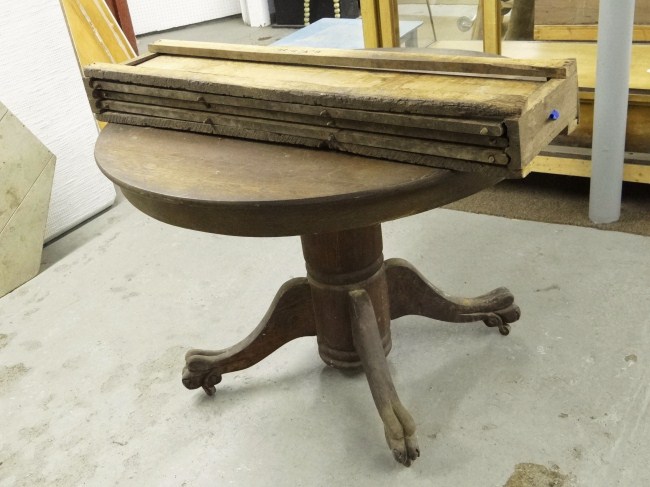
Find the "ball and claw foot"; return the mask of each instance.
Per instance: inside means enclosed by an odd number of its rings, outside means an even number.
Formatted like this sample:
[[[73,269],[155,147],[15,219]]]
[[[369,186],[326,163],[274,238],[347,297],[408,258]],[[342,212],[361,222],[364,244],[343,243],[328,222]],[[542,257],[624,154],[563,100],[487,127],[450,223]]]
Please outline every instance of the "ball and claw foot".
[[[200,350],[190,350],[186,355],[186,365],[183,370],[182,378],[182,382],[185,387],[189,389],[198,389],[200,386],[208,396],[213,396],[216,391],[216,385],[220,383],[222,379],[222,375],[213,368],[214,357],[221,355],[224,351],[217,351],[213,352]]]
[[[507,336],[510,331],[510,323],[517,321],[521,315],[520,309],[517,305],[513,304],[504,309],[490,313],[489,312],[487,317],[483,320],[484,324],[489,327],[497,327],[501,335]]]

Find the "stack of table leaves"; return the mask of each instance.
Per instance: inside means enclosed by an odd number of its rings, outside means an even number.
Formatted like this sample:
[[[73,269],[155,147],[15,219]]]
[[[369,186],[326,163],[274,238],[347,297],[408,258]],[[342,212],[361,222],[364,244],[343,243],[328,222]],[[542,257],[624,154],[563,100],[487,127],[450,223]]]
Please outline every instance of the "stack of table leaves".
[[[572,130],[577,121],[578,101],[576,66],[574,60],[524,61],[502,58],[471,57],[392,51],[368,51],[248,46],[176,41],[159,41],[149,46],[151,53],[124,64],[92,64],[83,70],[97,120],[325,148],[402,162],[469,171],[497,171],[510,178],[526,175],[526,165],[559,133]]]

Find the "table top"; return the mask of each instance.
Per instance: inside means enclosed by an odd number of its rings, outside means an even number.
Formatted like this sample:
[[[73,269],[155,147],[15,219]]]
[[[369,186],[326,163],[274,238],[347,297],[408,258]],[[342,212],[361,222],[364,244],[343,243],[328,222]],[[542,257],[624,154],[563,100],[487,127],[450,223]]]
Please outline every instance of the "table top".
[[[361,19],[329,18],[322,18],[273,43],[274,46],[325,47],[329,48],[360,49],[364,48],[363,29]],[[399,21],[400,38],[404,38],[422,25],[421,21],[403,21]]]
[[[115,124],[110,124],[100,133],[94,155],[102,172],[122,189],[127,199],[146,214],[172,225],[214,233],[247,236],[277,236],[313,234],[362,227],[422,212],[460,199],[497,183],[502,176],[480,173],[466,173],[386,161],[334,152],[175,131]]]

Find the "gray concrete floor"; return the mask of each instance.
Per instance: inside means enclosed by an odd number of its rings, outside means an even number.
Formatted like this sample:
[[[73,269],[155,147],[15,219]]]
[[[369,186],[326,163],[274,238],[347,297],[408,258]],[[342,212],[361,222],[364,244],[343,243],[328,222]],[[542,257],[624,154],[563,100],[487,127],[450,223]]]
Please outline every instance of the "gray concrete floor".
[[[0,441],[0,486],[66,485],[245,486],[296,485],[368,485],[503,486],[520,464],[533,464],[548,477],[559,471],[567,480],[553,485],[604,486],[649,486],[647,460],[650,450],[649,314],[650,238],[627,234],[506,219],[439,209],[384,225],[386,255],[406,258],[447,291],[471,296],[505,284],[513,291],[524,314],[507,338],[481,324],[451,325],[417,317],[405,317],[393,322],[394,347],[389,359],[398,391],[417,421],[422,457],[408,470],[393,462],[363,374],[344,374],[326,367],[318,357],[314,338],[297,339],[251,369],[225,376],[214,397],[184,389],[180,380],[184,351],[192,347],[222,348],[236,343],[255,327],[282,281],[304,273],[298,238],[252,239],[203,234],[160,224],[123,202],[45,249],[45,272],[0,300],[0,408],[3,414]]]
[[[393,347],[389,360],[398,391],[417,422],[422,456],[409,470],[395,464],[385,444],[382,429],[363,374],[345,374],[326,367],[318,357],[314,338],[297,339],[251,369],[225,376],[213,398],[185,389],[180,382],[184,351],[192,347],[223,348],[239,341],[257,324],[283,280],[305,274],[298,238],[255,239],[203,234],[168,226],[146,217],[121,200],[113,208],[45,248],[43,273],[0,300],[0,486],[210,486],[221,485],[254,486],[420,485],[451,486],[650,486],[650,373],[650,299],[650,238],[592,229],[528,222],[439,209],[384,225],[386,257],[405,257],[438,285],[453,293],[472,296],[504,284],[513,291],[524,314],[507,338],[480,324],[450,325],[418,317],[405,317],[393,322]]]

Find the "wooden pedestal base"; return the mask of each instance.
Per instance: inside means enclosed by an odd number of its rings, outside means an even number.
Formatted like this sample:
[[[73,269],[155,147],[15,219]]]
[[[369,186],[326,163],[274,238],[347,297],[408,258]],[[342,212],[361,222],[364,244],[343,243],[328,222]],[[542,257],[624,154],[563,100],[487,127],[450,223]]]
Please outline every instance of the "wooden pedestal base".
[[[201,387],[211,396],[223,374],[247,368],[257,363],[289,341],[304,336],[317,336],[320,357],[329,365],[340,368],[363,366],[376,405],[384,426],[387,443],[397,461],[407,466],[419,456],[414,420],[400,401],[392,381],[386,359],[391,347],[390,320],[409,314],[426,316],[438,320],[459,323],[482,321],[488,326],[497,327],[504,336],[509,333],[509,325],[521,316],[512,295],[506,288],[500,288],[477,298],[455,298],[447,295],[428,282],[413,266],[401,259],[383,260],[380,224],[364,228],[301,237],[308,277],[293,279],[284,284],[278,292],[269,310],[257,328],[244,340],[231,348],[216,351],[190,350],[186,356],[186,366],[183,371],[183,383],[189,390]]]

